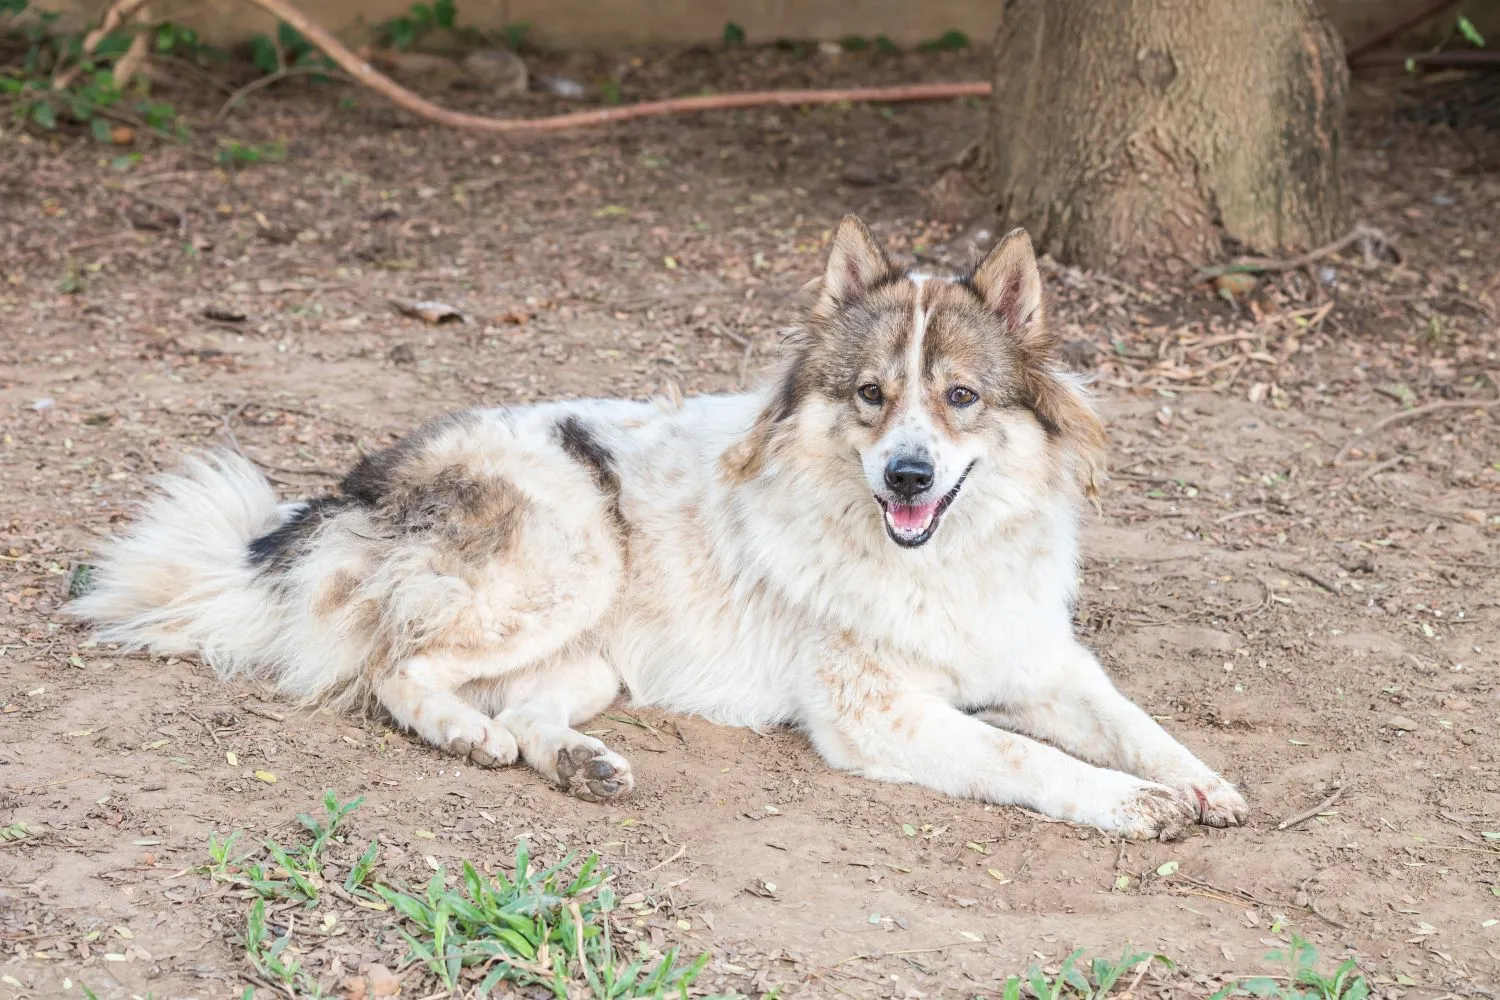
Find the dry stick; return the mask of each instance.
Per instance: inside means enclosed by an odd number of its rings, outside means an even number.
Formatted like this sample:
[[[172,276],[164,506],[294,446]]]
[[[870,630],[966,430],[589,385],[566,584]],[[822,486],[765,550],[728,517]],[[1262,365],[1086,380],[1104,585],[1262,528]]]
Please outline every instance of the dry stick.
[[[935,83],[888,87],[821,90],[765,91],[669,99],[616,108],[583,111],[536,119],[500,119],[453,111],[434,104],[404,88],[349,50],[325,29],[285,0],[246,0],[290,25],[357,81],[415,116],[452,128],[501,133],[548,132],[686,112],[766,106],[797,106],[838,103],[846,101],[883,102],[935,100],[969,96],[987,96],[991,90],[989,82]]]
[[[1345,787],[1341,784],[1324,800],[1315,806],[1286,818],[1277,825],[1276,830],[1281,831],[1288,829],[1316,816],[1328,809],[1338,801]]]
[[[1336,240],[1294,258],[1281,259],[1257,257],[1240,257],[1226,264],[1202,269],[1192,279],[1193,284],[1236,271],[1261,272],[1279,272],[1297,269],[1339,252],[1363,238],[1389,246],[1391,242],[1381,230],[1364,224],[1358,224],[1348,233]]]
[[[84,37],[80,54],[80,62],[92,55],[105,38],[146,4],[149,0],[118,0],[105,13],[99,26]],[[76,65],[54,79],[53,90],[64,89],[71,84],[80,71],[80,65]]]
[[[289,77],[304,75],[322,75],[341,79],[347,82],[357,82],[344,74],[333,71],[324,66],[283,66],[273,73],[256,79],[233,91],[226,99],[214,119],[215,124],[221,123],[240,102],[251,93]]]
[[[1362,56],[1391,39],[1441,13],[1454,5],[1458,0],[1422,0],[1372,32],[1348,50],[1346,58],[1348,63],[1352,65]]]
[[[1350,438],[1334,457],[1331,464],[1340,465],[1354,447],[1369,440],[1380,432],[1395,424],[1427,416],[1435,412],[1448,409],[1488,409],[1500,404],[1500,399],[1483,401],[1441,401],[1389,415],[1378,421],[1367,430]]]
[[[1500,66],[1500,52],[1484,50],[1456,49],[1444,51],[1423,53],[1412,53],[1396,50],[1385,50],[1369,54],[1360,62],[1363,66],[1411,64],[1435,69],[1450,68],[1470,68],[1479,69]]]

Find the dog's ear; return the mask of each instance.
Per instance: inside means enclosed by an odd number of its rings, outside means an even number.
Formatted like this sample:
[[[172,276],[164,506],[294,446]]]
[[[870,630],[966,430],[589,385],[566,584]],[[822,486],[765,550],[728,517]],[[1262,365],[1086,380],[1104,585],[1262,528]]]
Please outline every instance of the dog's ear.
[[[1053,346],[1043,315],[1043,288],[1031,240],[1024,229],[1018,228],[1005,235],[974,272],[971,284],[985,304],[1000,317],[1008,332],[1033,356],[1047,356]]]
[[[857,217],[850,215],[843,218],[833,236],[825,270],[814,311],[815,315],[830,316],[843,304],[857,298],[885,276],[891,269],[890,262],[866,225]]]

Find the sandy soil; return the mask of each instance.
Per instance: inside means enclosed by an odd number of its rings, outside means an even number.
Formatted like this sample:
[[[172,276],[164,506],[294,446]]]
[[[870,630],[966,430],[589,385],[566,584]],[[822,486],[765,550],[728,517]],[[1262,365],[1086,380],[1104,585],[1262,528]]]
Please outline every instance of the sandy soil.
[[[0,996],[228,997],[245,990],[241,901],[197,873],[210,831],[288,832],[326,788],[367,797],[352,830],[381,840],[390,870],[416,881],[438,863],[504,864],[523,835],[543,854],[597,849],[617,871],[622,892],[645,892],[637,934],[715,956],[700,986],[799,996],[994,996],[1002,976],[1083,948],[1109,955],[1128,945],[1170,954],[1181,970],[1151,974],[1139,995],[1204,996],[1295,931],[1317,943],[1326,964],[1353,953],[1385,997],[1494,996],[1500,967],[1500,767],[1497,762],[1500,436],[1494,407],[1500,278],[1500,134],[1413,121],[1399,79],[1362,80],[1348,160],[1356,214],[1394,239],[1401,260],[1349,251],[1227,303],[1165,268],[1146,282],[1048,267],[1048,286],[1074,362],[1097,372],[1116,472],[1089,527],[1079,628],[1125,690],[1210,763],[1242,784],[1254,809],[1248,829],[1194,832],[1182,843],[1129,845],[1027,814],[832,774],[794,732],[753,733],[621,708],[592,726],[635,763],[639,789],[629,802],[604,808],[565,799],[522,769],[479,773],[366,719],[296,713],[263,690],[218,684],[197,662],[162,662],[97,646],[58,613],[69,568],[128,516],[151,474],[231,435],[294,497],[327,490],[337,471],[426,418],[459,407],[589,394],[639,395],[675,380],[688,392],[731,389],[766,363],[839,215],[861,212],[898,253],[958,262],[974,229],[930,223],[921,191],[979,130],[975,103],[708,115],[537,140],[503,141],[420,128],[358,93],[306,86],[260,92],[223,132],[242,142],[286,140],[288,160],[224,173],[195,148],[150,145],[132,166],[81,137],[0,144],[0,824],[28,823],[32,837],[0,846]],[[981,77],[983,53],[857,59],[763,50],[719,62],[704,53],[642,53],[624,97],[742,86]],[[398,967],[405,948],[382,915],[332,901],[340,932],[302,938],[305,957],[331,990],[371,960]],[[389,296],[442,299],[473,322],[430,326],[390,308]],[[587,77],[626,60],[597,55],[553,67]],[[1481,402],[1444,407],[1356,436],[1411,404]],[[433,979],[410,967],[402,996],[434,994]],[[177,93],[202,131],[218,107]],[[1341,797],[1317,817],[1277,829],[1338,789]]]

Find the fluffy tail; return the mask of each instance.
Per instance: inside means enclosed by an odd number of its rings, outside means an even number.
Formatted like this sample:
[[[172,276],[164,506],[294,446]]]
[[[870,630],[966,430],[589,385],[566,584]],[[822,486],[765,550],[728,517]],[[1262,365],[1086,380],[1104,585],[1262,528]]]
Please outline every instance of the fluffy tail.
[[[290,609],[247,558],[249,542],[276,529],[300,505],[279,503],[271,484],[245,457],[220,451],[203,458],[190,458],[183,473],[162,478],[159,492],[127,534],[108,543],[96,563],[91,589],[68,608],[72,615],[100,626],[99,639],[163,655],[199,654],[222,676],[241,674],[268,675],[276,670],[278,637],[285,633]]]

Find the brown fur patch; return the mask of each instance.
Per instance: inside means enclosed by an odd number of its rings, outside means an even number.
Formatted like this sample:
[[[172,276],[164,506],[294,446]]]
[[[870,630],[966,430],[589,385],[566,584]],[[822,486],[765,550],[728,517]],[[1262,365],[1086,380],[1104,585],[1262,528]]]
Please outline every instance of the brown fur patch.
[[[319,588],[312,601],[312,610],[314,614],[324,618],[330,616],[345,608],[362,581],[353,573],[344,569],[339,569],[332,574]]]

